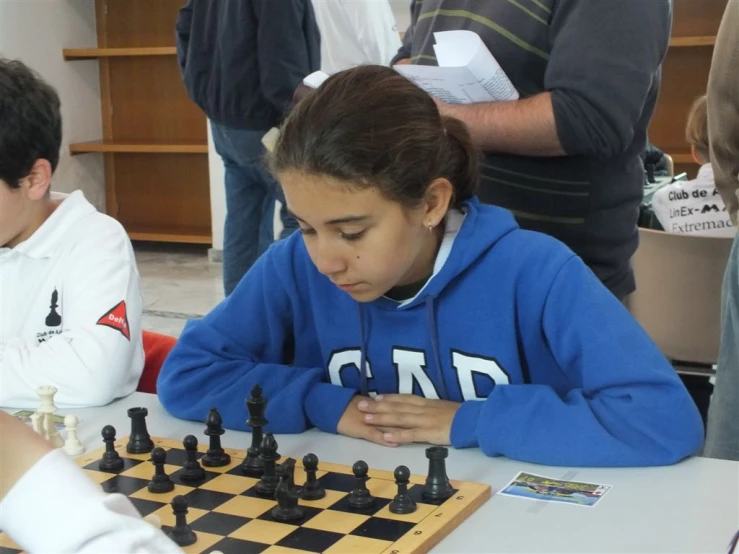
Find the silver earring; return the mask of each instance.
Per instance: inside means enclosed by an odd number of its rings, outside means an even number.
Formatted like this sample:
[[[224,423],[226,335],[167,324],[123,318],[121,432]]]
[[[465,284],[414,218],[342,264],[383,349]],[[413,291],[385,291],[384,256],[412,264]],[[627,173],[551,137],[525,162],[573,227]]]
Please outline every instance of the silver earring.
[[[427,230],[428,228],[429,233],[432,233],[434,229],[434,225],[432,223],[428,223],[427,226]]]

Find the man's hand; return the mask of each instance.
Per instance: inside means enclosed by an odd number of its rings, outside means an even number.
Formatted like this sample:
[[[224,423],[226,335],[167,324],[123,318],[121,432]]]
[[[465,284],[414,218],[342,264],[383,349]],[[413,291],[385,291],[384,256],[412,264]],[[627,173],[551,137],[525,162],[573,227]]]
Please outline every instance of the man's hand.
[[[379,431],[385,443],[398,444],[417,442],[444,445],[451,445],[450,436],[452,423],[455,415],[461,404],[452,401],[430,399],[408,394],[379,395],[374,399],[361,399],[357,404],[357,408],[363,415],[363,422]]]
[[[411,64],[411,59],[409,58],[404,58],[399,60],[393,65],[407,65]]]
[[[358,405],[369,402],[374,403],[373,399],[357,395],[352,399],[338,423],[337,428],[337,432],[343,435],[351,437],[364,439],[385,446],[398,446],[395,442],[386,440],[383,433],[393,433],[400,430],[369,424],[365,421],[365,414],[359,410]]]

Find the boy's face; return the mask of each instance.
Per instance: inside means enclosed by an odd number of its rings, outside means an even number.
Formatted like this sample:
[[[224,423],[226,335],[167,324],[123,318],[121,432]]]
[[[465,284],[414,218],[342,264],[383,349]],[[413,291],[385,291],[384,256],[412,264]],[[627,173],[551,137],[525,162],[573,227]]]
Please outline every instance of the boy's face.
[[[4,181],[0,179],[0,247],[6,247],[13,248],[31,236],[50,214],[49,208],[44,202],[45,198],[51,202],[47,195],[51,176],[51,168],[49,162],[45,160],[38,160],[34,165],[29,175],[21,180],[18,188],[12,188]]]
[[[308,252],[318,271],[356,300],[362,302],[369,302],[380,297],[395,286],[415,283],[431,274],[439,240],[423,226],[427,212],[424,206],[410,211],[381,195],[376,188],[356,190],[324,176],[307,175],[289,170],[279,175],[289,209],[298,219]]]

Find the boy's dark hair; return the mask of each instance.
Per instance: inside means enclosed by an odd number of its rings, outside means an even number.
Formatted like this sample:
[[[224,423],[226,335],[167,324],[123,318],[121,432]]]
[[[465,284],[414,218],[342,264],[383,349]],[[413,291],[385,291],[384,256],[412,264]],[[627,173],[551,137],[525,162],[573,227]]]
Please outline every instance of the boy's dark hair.
[[[0,178],[12,188],[18,188],[20,180],[27,176],[38,159],[48,160],[54,172],[58,163],[62,136],[62,121],[60,111],[60,100],[55,90],[21,62],[0,58]]]
[[[340,72],[327,79],[324,84],[297,104],[284,124],[270,161],[271,168],[274,173],[290,170],[333,177],[361,188],[376,186],[388,198],[409,207],[416,206],[424,197],[428,186],[435,178],[447,178],[455,188],[451,206],[456,208],[475,194],[479,181],[479,153],[472,143],[467,127],[457,119],[441,116],[435,103],[429,95],[391,68],[367,65]]]

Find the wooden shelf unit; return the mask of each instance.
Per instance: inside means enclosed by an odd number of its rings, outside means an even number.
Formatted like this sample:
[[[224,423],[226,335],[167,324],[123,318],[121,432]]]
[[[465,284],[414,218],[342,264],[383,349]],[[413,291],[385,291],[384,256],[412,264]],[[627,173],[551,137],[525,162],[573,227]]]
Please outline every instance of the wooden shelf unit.
[[[698,167],[689,152],[689,147],[685,140],[685,129],[689,109],[696,97],[706,93],[707,83],[716,35],[726,4],[728,0],[674,0],[673,9],[673,25],[670,46],[662,68],[662,79],[660,95],[649,129],[649,141],[673,157],[676,175],[685,171],[692,179],[697,173]]]
[[[212,242],[206,116],[187,96],[177,65],[175,38],[175,21],[183,0],[95,0],[98,37],[97,48],[64,48],[63,56],[68,61],[97,59],[99,63],[103,133],[102,139],[70,144],[70,154],[100,153],[104,156],[105,170],[106,212],[121,222],[133,240],[208,244]]]
[[[160,153],[183,154],[208,154],[208,148],[207,142],[179,143],[181,144],[130,141],[126,142],[98,141],[90,141],[92,142],[76,143],[70,144],[70,152],[72,155],[88,153],[147,153],[156,154]]]
[[[124,57],[147,56],[176,56],[176,47],[142,47],[138,48],[113,48],[63,49],[63,55],[66,60],[75,60],[94,59],[108,57]]]

